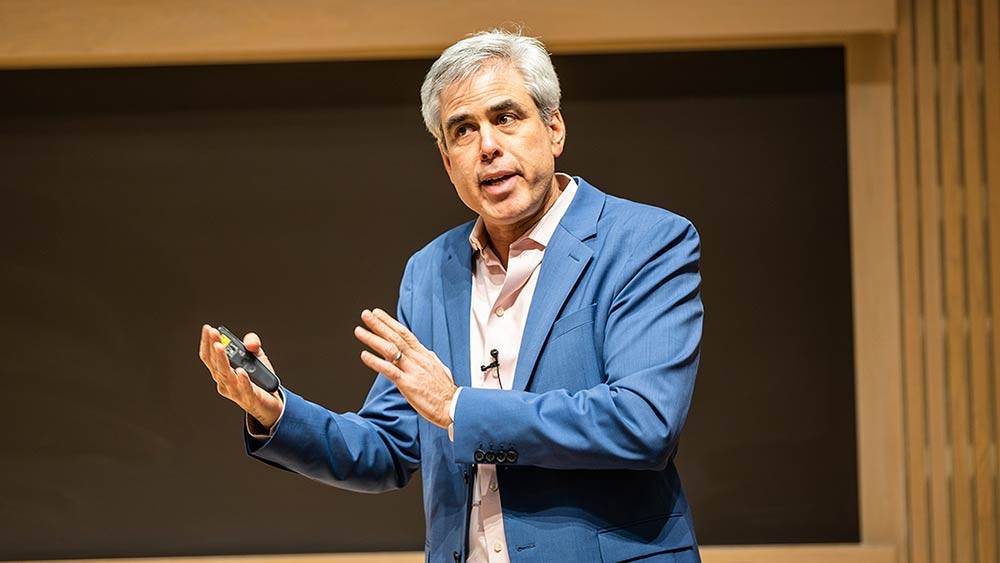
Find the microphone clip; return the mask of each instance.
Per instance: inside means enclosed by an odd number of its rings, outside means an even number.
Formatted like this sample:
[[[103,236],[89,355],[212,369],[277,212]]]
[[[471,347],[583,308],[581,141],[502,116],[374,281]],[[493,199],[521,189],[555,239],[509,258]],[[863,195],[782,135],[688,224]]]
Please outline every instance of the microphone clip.
[[[492,358],[492,363],[485,365],[481,365],[481,371],[485,373],[486,372],[491,369],[496,369],[495,377],[496,377],[499,384],[500,380],[499,366],[500,366],[498,358],[499,353],[497,349],[493,349],[490,351],[490,355]],[[502,390],[502,382],[500,386]]]

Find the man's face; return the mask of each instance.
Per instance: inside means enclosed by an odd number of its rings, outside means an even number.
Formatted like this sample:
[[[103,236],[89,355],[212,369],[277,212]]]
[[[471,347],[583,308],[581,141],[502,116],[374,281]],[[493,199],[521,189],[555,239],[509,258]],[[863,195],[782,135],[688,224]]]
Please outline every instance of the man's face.
[[[438,144],[446,170],[461,200],[491,227],[515,227],[536,217],[552,195],[554,182],[554,160],[562,153],[565,136],[565,127],[560,113],[555,111],[550,124],[544,123],[530,95],[524,86],[520,72],[506,64],[495,64],[484,68],[466,80],[452,85],[441,93],[441,114],[444,142]]]

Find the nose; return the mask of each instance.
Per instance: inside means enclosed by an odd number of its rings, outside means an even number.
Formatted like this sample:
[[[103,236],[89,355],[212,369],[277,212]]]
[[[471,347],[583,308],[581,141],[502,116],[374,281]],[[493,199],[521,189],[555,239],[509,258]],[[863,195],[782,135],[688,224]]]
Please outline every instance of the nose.
[[[480,155],[481,161],[487,162],[495,159],[503,154],[495,130],[491,127],[487,126],[480,129]]]

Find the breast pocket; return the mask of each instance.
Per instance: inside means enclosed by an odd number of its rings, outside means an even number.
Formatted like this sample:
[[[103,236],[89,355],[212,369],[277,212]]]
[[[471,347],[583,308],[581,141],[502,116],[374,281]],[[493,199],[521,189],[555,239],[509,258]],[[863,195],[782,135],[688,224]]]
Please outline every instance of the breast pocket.
[[[549,337],[540,355],[531,390],[540,392],[555,389],[566,390],[570,393],[597,385],[603,381],[602,369],[598,360],[594,340],[595,304],[571,312],[556,320],[552,327]]]
[[[567,333],[576,329],[594,322],[595,315],[597,304],[595,303],[569,313],[556,320],[553,324],[549,339],[550,343],[556,340]]]

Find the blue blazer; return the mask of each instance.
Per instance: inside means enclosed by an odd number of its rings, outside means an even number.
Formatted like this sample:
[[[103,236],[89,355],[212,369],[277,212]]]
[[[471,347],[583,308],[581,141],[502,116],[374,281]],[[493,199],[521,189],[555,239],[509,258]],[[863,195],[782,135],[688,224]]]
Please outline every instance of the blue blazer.
[[[444,233],[409,258],[401,281],[397,317],[450,368],[457,385],[463,386],[454,417],[454,439],[416,413],[387,378],[378,374],[360,412],[336,414],[283,388],[285,411],[268,441],[257,441],[244,432],[248,454],[268,463],[341,488],[374,493],[404,487],[415,470],[422,469],[427,561],[452,563],[466,558],[472,479],[478,462],[496,462],[508,550],[511,561],[600,561],[699,562],[691,514],[673,461],[690,402],[698,366],[703,310],[700,298],[699,237],[691,222],[668,211],[610,196],[577,177],[578,191],[547,246],[521,344],[512,390],[471,388],[469,326],[473,255],[468,239],[473,221]]]

